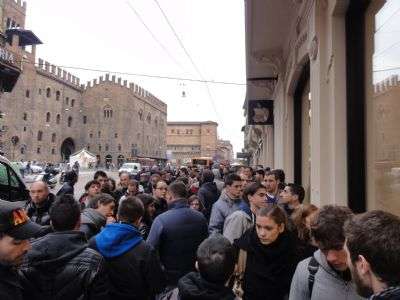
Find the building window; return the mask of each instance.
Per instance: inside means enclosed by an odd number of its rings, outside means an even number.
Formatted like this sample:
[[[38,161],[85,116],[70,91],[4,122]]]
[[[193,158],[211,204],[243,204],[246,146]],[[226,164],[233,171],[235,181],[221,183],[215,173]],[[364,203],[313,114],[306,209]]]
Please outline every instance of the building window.
[[[103,108],[104,118],[112,118],[113,116],[113,111],[110,105],[107,105]]]
[[[151,122],[151,116],[150,112],[147,116],[147,117],[146,119],[149,125]]]
[[[91,132],[89,135],[90,138],[93,138],[93,134]]]
[[[24,147],[20,148],[20,153],[23,154],[25,153],[25,149],[23,148]]]
[[[56,91],[56,100],[59,101],[60,99],[60,95],[61,95],[60,91]]]
[[[41,148],[39,146],[37,149],[37,154],[40,154],[41,152]]]
[[[102,148],[100,144],[98,147],[100,152]]]
[[[56,124],[60,124],[60,114],[57,114],[56,119]]]
[[[47,112],[46,117],[46,122],[49,123],[51,118],[50,112]]]
[[[101,135],[101,131],[98,131],[98,136],[100,139]]]
[[[42,94],[42,90],[43,89],[39,88],[38,93],[40,96]]]
[[[90,151],[90,145],[87,145],[87,150]]]
[[[56,133],[53,133],[51,139],[52,142],[54,143],[56,140]]]
[[[26,97],[26,98],[30,98],[30,90],[26,90],[26,95],[25,93]]]
[[[74,107],[75,101],[75,99],[72,99],[71,102],[71,107]]]
[[[143,118],[143,111],[141,110],[139,110],[138,114],[139,116],[139,118],[142,122]]]
[[[115,133],[114,136],[116,138],[118,138],[118,133]]]
[[[118,146],[118,151],[121,151],[122,148],[120,143]]]
[[[86,124],[87,122],[87,116],[83,116],[83,124]]]
[[[46,90],[46,97],[49,98],[51,97],[51,90],[52,89],[48,88]]]
[[[11,20],[12,19],[8,18],[7,17],[6,26],[7,29],[11,27]]]
[[[42,131],[38,131],[37,138],[38,141],[42,141],[43,136],[43,132]]]
[[[65,99],[65,103],[68,107],[69,103],[69,97],[66,97]]]
[[[26,121],[27,119],[27,113],[24,113],[23,116],[23,120]]]
[[[26,131],[26,127],[24,125],[23,130],[25,133]]]
[[[71,127],[72,123],[72,117],[70,117],[72,116],[68,117],[68,119],[67,123],[68,127]]]
[[[174,134],[175,133],[175,129],[171,129],[171,134]]]
[[[105,151],[109,151],[109,145],[107,143],[105,146]]]
[[[52,155],[55,155],[55,149],[53,147],[51,151]]]

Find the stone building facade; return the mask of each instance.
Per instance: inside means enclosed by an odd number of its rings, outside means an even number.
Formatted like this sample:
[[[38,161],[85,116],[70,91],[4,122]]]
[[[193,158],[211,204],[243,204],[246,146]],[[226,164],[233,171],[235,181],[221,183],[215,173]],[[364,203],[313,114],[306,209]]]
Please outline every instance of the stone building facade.
[[[233,159],[233,148],[231,142],[228,140],[218,140],[217,143],[216,157],[218,160],[219,161],[232,161]]]
[[[167,113],[167,105],[139,86],[108,74],[85,84],[81,84],[80,79],[66,71],[41,59],[36,60],[36,48],[34,47],[29,51],[23,47],[16,47],[15,51],[23,57],[22,72],[12,92],[3,94],[0,99],[0,109],[5,115],[2,121],[3,131],[2,150],[10,160],[31,160],[51,162],[59,162],[68,158],[70,154],[84,148],[97,155],[100,163],[107,161],[116,164],[126,159],[139,156],[165,159],[166,143],[165,137]],[[23,28],[25,18],[26,4],[21,4],[22,10],[3,10],[3,21],[13,20]],[[12,7],[19,4],[12,0],[5,0]]]
[[[171,156],[171,161],[179,164],[182,163],[188,163],[194,157],[210,157],[214,158],[217,152],[217,142],[218,136],[217,131],[218,123],[210,121],[206,121],[204,122],[167,122],[167,150]]]
[[[244,106],[245,114],[249,113],[249,102],[255,100],[274,100],[274,125],[246,125],[244,129],[245,137],[245,150],[251,157],[252,163],[285,169],[287,181],[302,184],[306,190],[306,200],[320,206],[327,204],[347,205],[357,213],[372,209],[384,209],[400,215],[400,207],[397,200],[400,178],[400,149],[398,144],[400,128],[398,102],[398,78],[400,61],[398,56],[400,2],[395,0],[285,0],[281,1],[267,0],[246,0],[245,4],[246,32],[247,91]]]

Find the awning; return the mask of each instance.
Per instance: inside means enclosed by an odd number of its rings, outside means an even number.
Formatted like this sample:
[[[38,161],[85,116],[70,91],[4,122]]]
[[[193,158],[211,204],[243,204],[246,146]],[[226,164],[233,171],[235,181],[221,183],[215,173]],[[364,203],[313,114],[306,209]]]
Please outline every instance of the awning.
[[[7,40],[8,43],[11,44],[13,35],[18,35],[19,37],[19,46],[24,46],[42,44],[41,40],[30,30],[23,29],[19,28],[11,28],[6,30]]]

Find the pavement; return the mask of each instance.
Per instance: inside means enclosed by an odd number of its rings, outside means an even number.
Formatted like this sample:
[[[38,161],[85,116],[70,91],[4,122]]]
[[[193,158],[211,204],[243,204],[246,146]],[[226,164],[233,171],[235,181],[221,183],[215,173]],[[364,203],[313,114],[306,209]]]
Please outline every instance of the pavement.
[[[78,199],[85,192],[84,187],[86,183],[93,179],[94,175],[94,173],[98,170],[81,170],[79,173],[78,181],[75,185],[74,187],[75,191],[75,198]],[[32,183],[33,182],[34,182],[37,175],[26,175],[24,179],[25,182],[28,187],[29,188]],[[118,171],[114,171],[104,170],[107,174],[110,177],[114,179],[118,184]],[[50,189],[52,193],[56,194],[61,187],[62,185],[59,184],[59,175],[56,176],[58,182],[54,189]]]

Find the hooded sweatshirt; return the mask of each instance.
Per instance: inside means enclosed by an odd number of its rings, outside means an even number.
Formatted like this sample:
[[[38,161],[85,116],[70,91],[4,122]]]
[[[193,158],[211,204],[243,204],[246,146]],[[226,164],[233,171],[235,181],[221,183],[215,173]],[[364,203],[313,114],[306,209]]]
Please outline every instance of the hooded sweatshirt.
[[[105,226],[106,224],[106,217],[101,214],[96,210],[92,208],[87,208],[82,212],[81,217],[81,222],[80,231],[84,232],[88,240],[93,236],[100,232],[101,228]]]
[[[353,283],[349,281],[345,281],[339,274],[332,269],[328,263],[324,254],[319,250],[314,253],[315,258],[319,264],[319,268],[315,276],[315,280],[311,296],[310,298],[308,280],[309,276],[308,265],[311,259],[312,258],[307,258],[299,263],[292,280],[289,300],[315,300],[319,299],[330,300],[344,299],[349,300],[356,300],[365,299],[357,295],[355,287]]]

